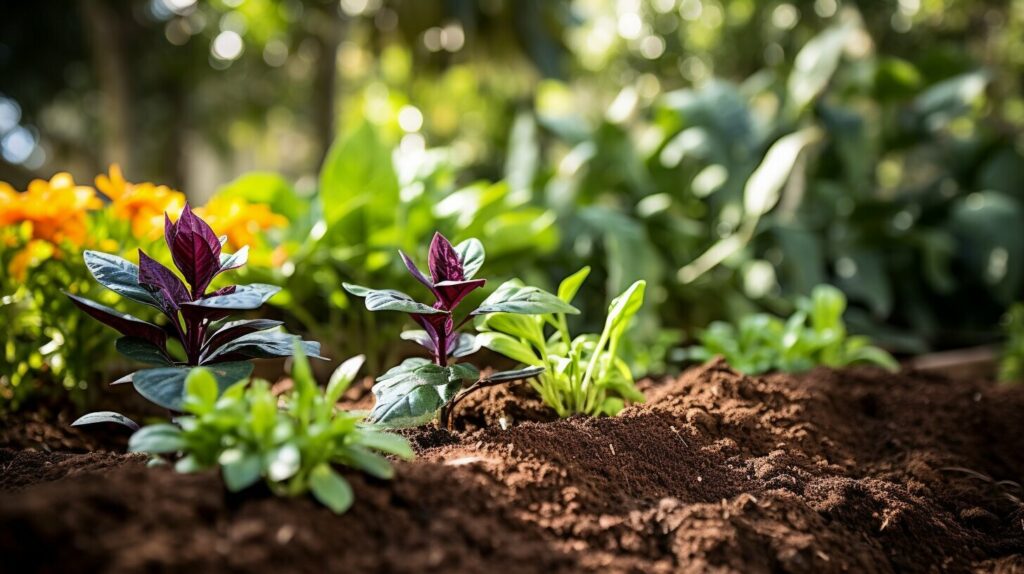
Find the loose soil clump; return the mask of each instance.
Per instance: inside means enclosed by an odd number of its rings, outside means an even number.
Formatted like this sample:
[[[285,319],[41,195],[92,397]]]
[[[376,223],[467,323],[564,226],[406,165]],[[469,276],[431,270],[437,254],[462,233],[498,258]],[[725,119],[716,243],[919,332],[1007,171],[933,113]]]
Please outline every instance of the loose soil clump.
[[[647,383],[648,403],[629,408],[616,418],[553,420],[522,388],[494,389],[458,407],[454,432],[430,427],[406,432],[420,455],[415,462],[397,464],[397,479],[383,482],[347,472],[357,497],[351,511],[339,517],[307,498],[279,499],[260,489],[229,496],[215,473],[179,475],[165,468],[146,468],[143,457],[106,452],[85,454],[5,449],[0,455],[0,553],[21,571],[58,572],[188,571],[193,572],[701,572],[709,570],[749,572],[1023,571],[1024,511],[1013,486],[996,481],[1024,479],[1024,435],[1020,431],[1024,390],[916,373],[893,375],[875,370],[818,370],[802,375],[742,376],[717,361],[672,380]]]

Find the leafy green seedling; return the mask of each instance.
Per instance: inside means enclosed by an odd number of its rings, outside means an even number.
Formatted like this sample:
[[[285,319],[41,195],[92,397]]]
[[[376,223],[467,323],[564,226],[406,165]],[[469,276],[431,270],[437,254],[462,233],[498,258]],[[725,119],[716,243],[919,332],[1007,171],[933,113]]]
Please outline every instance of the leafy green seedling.
[[[418,302],[405,293],[393,290],[378,290],[350,284],[343,285],[348,292],[364,298],[369,311],[389,310],[407,313],[424,329],[402,333],[402,338],[416,342],[428,350],[433,358],[410,358],[379,377],[373,391],[377,400],[369,420],[396,426],[406,426],[424,423],[438,414],[442,424],[449,424],[454,405],[472,392],[481,388],[536,376],[543,371],[542,367],[495,373],[481,380],[479,370],[471,364],[453,362],[458,358],[474,353],[480,349],[473,335],[460,333],[460,328],[472,318],[496,313],[522,315],[553,313],[578,314],[578,310],[563,300],[538,288],[525,286],[517,281],[508,281],[501,285],[474,310],[455,323],[455,313],[459,304],[469,293],[485,284],[485,279],[473,279],[486,257],[480,240],[469,239],[454,247],[441,233],[436,233],[430,245],[428,262],[429,276],[421,271],[405,253],[399,252],[411,275],[430,290],[436,301],[431,305]]]
[[[603,331],[599,335],[585,334],[572,338],[565,313],[552,313],[530,316],[494,314],[477,321],[478,343],[482,346],[526,365],[546,369],[531,384],[546,404],[556,411],[561,418],[581,413],[594,416],[618,414],[627,401],[643,402],[644,396],[636,387],[629,367],[618,355],[619,345],[632,318],[642,307],[646,283],[638,280],[611,302]],[[591,270],[588,266],[562,281],[557,295],[565,304],[570,304]],[[546,326],[551,328],[551,335],[545,335]]]
[[[335,469],[335,465],[349,466],[381,479],[390,479],[394,472],[391,463],[381,453],[411,460],[413,453],[406,439],[362,422],[362,414],[340,410],[336,403],[351,383],[363,362],[362,356],[349,359],[336,370],[322,393],[317,386],[301,346],[296,346],[292,376],[294,389],[280,397],[273,395],[267,381],[257,380],[247,387],[243,379],[221,393],[216,379],[206,368],[193,369],[186,378],[184,408],[188,414],[168,423],[150,425],[138,430],[130,439],[129,450],[156,455],[181,455],[173,466],[181,473],[220,467],[225,485],[231,491],[241,491],[262,479],[277,495],[296,496],[308,492],[336,513],[346,512],[354,500],[351,486]]]
[[[999,367],[999,380],[1008,383],[1019,383],[1024,381],[1024,304],[1019,304],[1012,305],[1004,320],[1004,332],[1006,336],[1006,341],[1002,351]]]
[[[744,317],[737,326],[721,322],[712,323],[699,337],[701,345],[688,349],[689,358],[702,361],[721,355],[735,370],[749,374],[758,374],[771,371],[802,372],[819,365],[839,367],[855,364],[874,364],[893,371],[898,370],[898,364],[890,354],[882,349],[871,345],[868,337],[848,335],[843,317],[847,304],[845,296],[840,290],[828,285],[819,285],[813,290],[810,298],[800,298],[796,312],[785,321],[766,314],[757,314]]]

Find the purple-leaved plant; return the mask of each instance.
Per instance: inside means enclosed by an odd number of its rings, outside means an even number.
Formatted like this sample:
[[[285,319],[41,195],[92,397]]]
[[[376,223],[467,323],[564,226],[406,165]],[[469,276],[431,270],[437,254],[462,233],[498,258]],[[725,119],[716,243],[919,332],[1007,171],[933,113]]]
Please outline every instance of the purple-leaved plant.
[[[432,419],[439,411],[441,423],[449,424],[452,407],[470,392],[487,386],[535,376],[545,370],[541,367],[496,373],[480,380],[480,370],[470,364],[454,361],[480,349],[473,334],[460,333],[459,329],[474,317],[498,313],[521,314],[568,313],[577,314],[578,310],[554,295],[535,287],[529,287],[516,280],[505,282],[477,307],[456,323],[456,311],[466,296],[486,283],[486,279],[473,279],[485,260],[484,247],[478,239],[469,239],[454,246],[440,233],[435,233],[429,249],[427,275],[403,251],[398,252],[409,272],[433,294],[434,304],[421,303],[403,292],[387,289],[378,290],[346,283],[342,286],[353,295],[364,297],[367,309],[371,311],[385,310],[406,312],[423,330],[403,332],[402,338],[416,342],[428,350],[432,359],[410,358],[379,377],[373,389],[377,402],[369,417],[369,421],[398,426],[419,424]]]
[[[142,396],[154,403],[174,411],[182,411],[185,378],[192,367],[203,366],[209,368],[223,388],[248,376],[253,368],[251,359],[291,356],[299,337],[270,330],[281,325],[280,321],[261,319],[223,321],[234,312],[257,309],[281,288],[267,284],[234,285],[207,292],[211,282],[221,273],[241,267],[247,262],[248,246],[229,255],[222,252],[223,240],[186,205],[176,223],[165,214],[165,240],[180,276],[139,249],[139,266],[115,255],[86,250],[84,257],[87,267],[98,282],[127,299],[157,308],[168,320],[168,327],[179,340],[184,351],[184,358],[175,358],[167,347],[168,333],[166,329],[82,297],[64,293],[84,312],[123,334],[116,342],[116,349],[127,357],[156,367],[135,372],[112,384],[131,383]],[[132,426],[131,421],[115,413],[104,412],[87,415],[76,421],[76,425],[110,421]],[[301,340],[303,351],[309,356],[319,356],[319,343]]]

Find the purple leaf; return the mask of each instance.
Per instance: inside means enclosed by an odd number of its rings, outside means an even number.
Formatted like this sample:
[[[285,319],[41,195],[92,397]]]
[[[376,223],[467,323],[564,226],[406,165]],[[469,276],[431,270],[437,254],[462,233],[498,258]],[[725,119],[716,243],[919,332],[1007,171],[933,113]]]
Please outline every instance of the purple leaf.
[[[211,335],[203,347],[203,351],[219,347],[244,335],[273,328],[282,325],[281,321],[262,319],[257,319],[253,320],[245,320],[235,321],[224,324],[221,328]]]
[[[423,273],[416,265],[403,251],[399,250],[399,254],[410,273],[421,283],[433,291],[433,282],[427,277]]]
[[[453,329],[453,318],[447,314],[430,314],[410,313],[410,315],[426,332],[432,344],[434,354],[437,355],[442,339],[447,340],[447,336]]]
[[[191,287],[191,291],[194,298],[202,296],[210,282],[220,269],[221,246],[217,237],[208,224],[194,214],[187,203],[178,221],[171,226],[165,225],[165,232],[175,265],[181,272]]]
[[[455,308],[464,297],[474,290],[481,287],[486,283],[486,279],[480,279],[468,281],[446,281],[435,284],[434,290],[444,309],[451,310]]]
[[[165,301],[164,311],[170,313],[179,308],[180,304],[191,300],[187,287],[173,272],[146,254],[143,250],[139,248],[139,283],[148,289],[162,294]]]
[[[167,335],[160,327],[90,300],[64,292],[76,306],[97,320],[115,329],[126,336],[137,337],[152,343],[166,352],[166,343]]]
[[[446,281],[464,281],[465,279],[462,263],[458,254],[450,242],[440,233],[436,232],[431,243],[429,251],[428,264],[434,284]]]

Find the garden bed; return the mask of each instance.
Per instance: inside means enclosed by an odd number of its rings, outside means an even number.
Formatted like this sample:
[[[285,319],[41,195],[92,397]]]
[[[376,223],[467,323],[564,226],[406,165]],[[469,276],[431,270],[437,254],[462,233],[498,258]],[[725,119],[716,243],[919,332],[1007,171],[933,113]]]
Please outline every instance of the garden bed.
[[[718,567],[734,571],[854,572],[1024,570],[1024,511],[1011,486],[999,487],[978,477],[1018,481],[1024,478],[1023,389],[1000,388],[987,381],[951,380],[925,373],[889,374],[875,369],[819,370],[803,375],[741,376],[717,361],[672,380],[643,383],[649,401],[612,418],[552,421],[506,389],[491,389],[456,413],[457,432],[426,428],[408,432],[419,456],[414,462],[397,464],[397,477],[388,483],[346,471],[357,498],[351,511],[339,517],[307,498],[281,500],[260,489],[228,496],[215,473],[180,475],[163,468],[146,468],[144,457],[113,452],[75,454],[77,436],[59,428],[36,429],[31,449],[19,434],[4,434],[7,448],[0,451],[0,548],[7,564],[21,564],[21,571],[68,572],[210,571],[495,572],[677,572]]]

